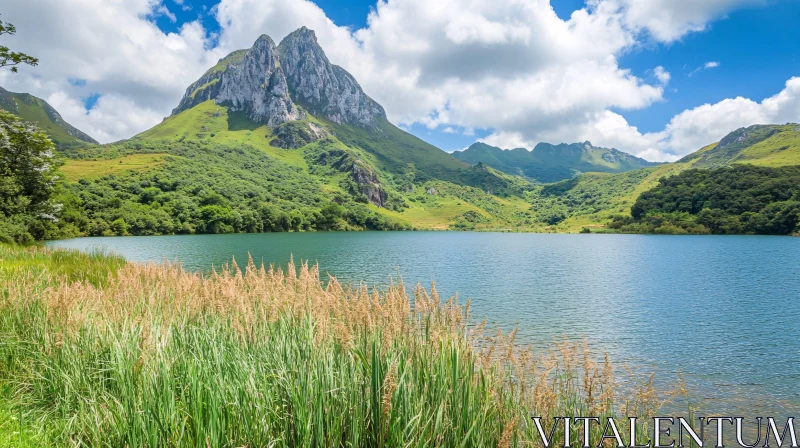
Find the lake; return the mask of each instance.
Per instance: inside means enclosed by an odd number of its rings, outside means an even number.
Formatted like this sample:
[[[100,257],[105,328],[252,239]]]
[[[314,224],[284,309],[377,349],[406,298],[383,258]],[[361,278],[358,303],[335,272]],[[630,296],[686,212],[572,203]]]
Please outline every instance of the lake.
[[[244,266],[249,252],[256,261],[285,265],[290,257],[318,263],[321,271],[335,275],[340,281],[384,285],[399,274],[408,286],[420,282],[427,287],[433,280],[442,297],[458,292],[462,303],[472,298],[472,315],[505,328],[518,326],[520,340],[541,348],[563,335],[578,340],[584,337],[597,352],[608,352],[615,364],[626,364],[636,372],[656,372],[661,383],[674,384],[677,370],[683,374],[694,400],[706,412],[752,416],[792,416],[800,403],[800,365],[796,362],[800,347],[800,238],[743,236],[562,235],[543,234],[423,232],[364,232],[356,233],[276,233],[270,234],[89,238],[53,242],[49,245],[89,250],[101,248],[120,254],[132,261],[180,261],[186,269],[205,271],[235,259]]]

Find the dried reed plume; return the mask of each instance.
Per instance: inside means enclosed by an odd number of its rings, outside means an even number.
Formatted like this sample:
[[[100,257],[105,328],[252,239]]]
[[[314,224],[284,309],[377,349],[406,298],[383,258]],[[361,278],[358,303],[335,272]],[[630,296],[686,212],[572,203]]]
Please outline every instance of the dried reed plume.
[[[0,248],[24,263],[44,259],[43,266],[0,271],[0,383],[12,386],[11,403],[27,415],[45,443],[57,446],[462,446],[532,446],[539,439],[529,422],[532,415],[548,418],[563,415],[653,415],[661,401],[649,381],[642,381],[630,400],[618,403],[612,366],[607,357],[599,363],[584,344],[557,341],[553,349],[538,355],[517,342],[515,331],[484,336],[486,324],[469,325],[469,304],[462,308],[455,297],[443,302],[434,286],[428,292],[418,284],[409,295],[402,281],[381,290],[340,284],[333,276],[323,284],[316,266],[290,264],[286,270],[249,263],[242,269],[234,263],[208,275],[187,273],[177,265],[135,264],[109,265],[104,277],[60,273],[46,266],[47,253]],[[56,250],[62,259],[84,255]]]

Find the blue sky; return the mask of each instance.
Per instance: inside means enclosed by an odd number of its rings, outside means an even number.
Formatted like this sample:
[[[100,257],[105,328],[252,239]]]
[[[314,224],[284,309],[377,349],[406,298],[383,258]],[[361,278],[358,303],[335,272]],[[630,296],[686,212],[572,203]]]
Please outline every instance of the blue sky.
[[[739,96],[759,101],[780,91],[787,79],[800,73],[800,8],[795,0],[771,0],[735,10],[709,24],[705,31],[688,34],[676,42],[662,43],[652,40],[618,57],[620,67],[631,71],[635,76],[645,79],[652,78],[652,68],[658,66],[664,67],[672,76],[661,100],[639,110],[613,110],[621,114],[641,132],[657,132],[663,129],[672,117],[687,109]],[[175,16],[176,22],[163,14],[152,19],[166,32],[175,32],[185,22],[200,19],[209,32],[219,32],[219,26],[209,12],[219,0],[183,0],[182,5],[175,4],[174,0],[164,2]],[[359,29],[367,26],[367,16],[375,7],[374,0],[316,0],[315,2],[336,25]],[[444,132],[442,128],[432,130],[421,124],[414,124],[405,128],[418,136],[446,150],[462,148],[491,133],[491,129],[476,129],[473,136]],[[585,7],[583,0],[552,0],[552,6],[560,18],[567,20],[574,11]]]

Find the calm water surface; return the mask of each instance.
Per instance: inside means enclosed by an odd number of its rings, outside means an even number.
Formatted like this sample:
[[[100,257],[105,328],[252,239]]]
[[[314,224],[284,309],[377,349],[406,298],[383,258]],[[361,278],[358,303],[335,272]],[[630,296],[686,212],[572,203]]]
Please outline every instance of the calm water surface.
[[[462,299],[471,298],[473,315],[507,328],[518,324],[521,339],[541,348],[552,342],[554,337],[586,338],[598,351],[608,352],[614,361],[641,372],[656,371],[663,382],[672,382],[678,369],[684,376],[695,399],[703,409],[717,413],[736,412],[746,415],[795,415],[800,401],[800,238],[781,237],[505,234],[499,233],[405,232],[363,233],[307,233],[100,238],[88,238],[54,242],[50,244],[87,250],[101,248],[121,254],[131,261],[179,261],[188,269],[203,271],[230,261],[233,257],[243,265],[250,253],[256,261],[285,265],[290,257],[318,262],[321,270],[345,281],[384,284],[401,273],[406,284],[422,283],[427,286],[434,280],[442,296],[458,293]]]

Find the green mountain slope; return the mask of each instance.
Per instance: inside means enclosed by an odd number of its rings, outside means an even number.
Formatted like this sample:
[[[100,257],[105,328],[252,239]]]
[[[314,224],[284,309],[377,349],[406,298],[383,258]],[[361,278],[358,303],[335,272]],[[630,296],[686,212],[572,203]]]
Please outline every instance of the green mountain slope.
[[[600,172],[619,173],[659,165],[614,149],[595,147],[589,142],[555,145],[540,143],[531,151],[521,148],[505,150],[482,143],[475,143],[465,150],[453,152],[454,157],[471,164],[484,163],[506,173],[522,176],[537,182],[555,182],[573,177],[578,174],[588,172]]]
[[[43,100],[27,93],[16,93],[10,92],[0,87],[0,108],[12,113],[22,118],[26,121],[33,123],[46,132],[57,145],[79,143],[98,143],[94,139],[67,123],[53,107]]]
[[[604,228],[611,218],[615,218],[614,230],[637,231],[672,230],[678,232],[695,232],[699,229],[720,234],[721,224],[710,224],[714,221],[708,217],[699,227],[696,217],[700,210],[690,209],[692,216],[670,216],[665,222],[629,222],[631,209],[643,193],[659,188],[664,188],[662,180],[678,175],[683,175],[692,180],[687,187],[665,185],[679,193],[673,203],[682,202],[693,206],[702,197],[698,192],[724,191],[731,188],[727,183],[739,177],[759,180],[764,185],[751,185],[763,189],[763,194],[767,194],[770,182],[762,182],[769,177],[760,171],[755,175],[742,171],[721,171],[719,175],[695,176],[692,171],[720,170],[741,165],[751,165],[774,168],[800,166],[800,124],[758,125],[736,130],[721,139],[674,163],[617,174],[584,174],[572,179],[534,189],[526,196],[540,220],[551,223],[560,231],[577,231],[583,228]],[[734,224],[728,228],[751,232],[766,232],[767,224]],[[641,205],[654,213],[664,213],[662,206]],[[722,213],[739,214],[739,209],[731,211],[725,209]],[[714,207],[713,201],[709,201],[702,206]],[[774,172],[775,179],[783,175],[779,172]],[[646,221],[641,215],[639,221]]]
[[[697,168],[714,168],[737,163],[745,163],[754,165],[774,167],[794,165],[800,165],[800,124],[787,124],[785,125],[756,125],[745,128],[741,128],[727,135],[719,142],[708,146],[682,159],[681,162],[694,161]]]
[[[414,179],[382,168],[392,166],[364,148],[376,142],[369,139],[347,145],[333,135],[290,149],[273,146],[278,130],[244,120],[241,115],[211,101],[206,101],[167,119],[155,127],[129,140],[110,145],[76,148],[66,153],[70,158],[62,169],[71,184],[64,203],[74,202],[79,211],[64,220],[80,233],[93,235],[124,234],[207,233],[300,230],[392,229],[405,228],[437,229],[460,228],[534,228],[528,205],[520,196],[498,197],[478,188],[434,178]],[[480,178],[499,179],[512,190],[522,192],[528,183],[484,167],[469,167],[464,171]],[[309,115],[298,124],[331,125]],[[363,134],[354,130],[352,139]]]

